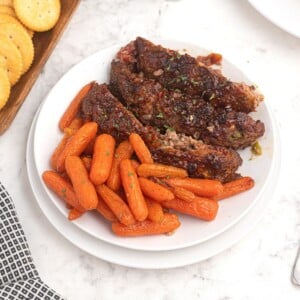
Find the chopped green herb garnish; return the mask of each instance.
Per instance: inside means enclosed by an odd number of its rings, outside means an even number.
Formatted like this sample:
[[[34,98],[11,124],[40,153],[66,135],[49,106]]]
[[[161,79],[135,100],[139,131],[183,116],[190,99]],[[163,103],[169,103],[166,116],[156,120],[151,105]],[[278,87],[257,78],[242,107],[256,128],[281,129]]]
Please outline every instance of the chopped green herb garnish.
[[[66,188],[63,188],[61,191],[63,197],[65,198],[66,196]]]
[[[135,174],[132,172],[128,172],[128,176],[133,176]]]
[[[155,116],[157,117],[155,118],[161,118],[161,120],[164,116],[162,112],[161,112]]]
[[[213,92],[209,98],[209,100],[211,100],[215,98],[215,94]]]
[[[167,125],[164,125],[164,128],[167,130],[174,132],[175,130],[175,129]]]
[[[188,78],[187,76],[181,75],[180,78],[181,81],[185,82]]]

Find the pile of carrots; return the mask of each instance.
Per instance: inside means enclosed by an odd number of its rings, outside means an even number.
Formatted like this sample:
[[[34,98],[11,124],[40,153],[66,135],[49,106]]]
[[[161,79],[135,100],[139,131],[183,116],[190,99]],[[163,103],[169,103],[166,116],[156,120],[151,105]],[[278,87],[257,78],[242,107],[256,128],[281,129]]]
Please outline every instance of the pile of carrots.
[[[82,100],[93,84],[89,83],[80,90],[63,115],[59,124],[60,129],[64,132],[64,136],[52,155],[51,160],[51,170],[45,171],[42,175],[45,184],[61,198],[66,202],[69,209],[68,220],[75,220],[88,211],[95,210],[112,223],[112,231],[118,236],[134,236],[160,234],[173,232],[181,225],[177,215],[169,212],[169,209],[196,217],[206,221],[211,221],[216,217],[218,210],[218,201],[247,190],[254,186],[254,180],[249,177],[243,177],[224,184],[216,180],[189,178],[186,170],[171,166],[154,163],[150,152],[141,137],[135,133],[131,133],[128,140],[124,141],[117,145],[114,138],[108,134],[97,135],[99,130],[97,122],[85,122],[77,116]]]

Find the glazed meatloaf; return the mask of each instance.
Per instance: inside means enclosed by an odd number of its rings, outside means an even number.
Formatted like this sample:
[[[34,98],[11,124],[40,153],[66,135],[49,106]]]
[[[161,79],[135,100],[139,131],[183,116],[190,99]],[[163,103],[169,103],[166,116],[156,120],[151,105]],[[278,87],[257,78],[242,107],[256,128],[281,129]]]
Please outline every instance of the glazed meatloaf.
[[[139,37],[134,42],[134,47],[137,63],[137,70],[143,72],[146,77],[154,79],[159,82],[165,87],[173,90],[178,89],[190,95],[199,95],[204,99],[208,101],[213,105],[219,107],[230,107],[234,110],[248,113],[255,110],[258,104],[264,98],[261,94],[257,92],[254,86],[249,86],[243,83],[236,83],[229,80],[219,72],[210,67],[188,54],[181,54],[177,51],[167,49],[159,45],[155,45],[151,42],[143,38]]]
[[[128,138],[129,134],[133,132],[140,134],[149,148],[156,162],[169,164],[187,169],[190,176],[203,178],[218,179],[224,182],[231,180],[237,176],[236,172],[242,161],[238,153],[230,149],[224,147],[208,145],[183,134],[177,134],[175,131],[167,130],[165,134],[160,134],[153,126],[144,126],[110,91],[107,85],[94,83],[91,89],[82,102],[81,111],[82,117],[87,120],[93,120],[99,124],[100,133],[108,133],[114,136],[117,141],[120,142]]]
[[[123,60],[129,58],[127,51],[124,55],[123,52],[118,54],[119,59],[112,62],[111,67],[110,86],[111,90],[144,125],[150,125],[159,129],[162,134],[169,128],[173,129],[178,133],[182,133],[204,142],[208,144],[227,147],[234,149],[241,149],[250,145],[264,134],[264,124],[260,121],[256,121],[250,116],[243,112],[237,112],[230,109],[219,108],[214,106],[197,95],[192,96],[184,93],[179,90],[168,90],[159,83],[152,79],[145,78],[142,73],[135,73],[134,59],[129,63]]]

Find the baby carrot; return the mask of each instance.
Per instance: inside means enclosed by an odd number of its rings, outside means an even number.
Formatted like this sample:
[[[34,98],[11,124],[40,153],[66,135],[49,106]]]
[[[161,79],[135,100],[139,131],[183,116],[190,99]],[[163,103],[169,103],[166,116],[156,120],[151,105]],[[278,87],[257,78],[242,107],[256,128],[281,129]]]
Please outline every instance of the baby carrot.
[[[85,124],[70,138],[62,151],[59,155],[56,162],[56,167],[55,169],[59,172],[63,172],[65,169],[65,161],[66,157],[71,155],[78,156],[82,153],[91,140],[95,137],[97,133],[98,127],[97,123],[93,122],[89,122]]]
[[[81,212],[84,212],[84,208],[80,206],[72,185],[63,177],[59,174],[54,171],[45,171],[42,175],[43,180],[47,186],[47,187],[53,191],[63,200],[69,205],[77,210]]]
[[[138,221],[142,221],[146,219],[148,215],[148,209],[143,195],[141,190],[137,176],[129,159],[121,160],[120,167],[120,174],[122,183],[126,196],[129,206],[133,214]]]
[[[133,149],[131,145],[128,141],[124,141],[119,144],[120,145],[116,148],[110,174],[106,183],[108,187],[115,191],[119,190],[121,186],[121,181],[120,177],[119,166],[120,162],[124,159],[129,159],[133,153]]]
[[[99,196],[98,199],[98,205],[96,209],[104,218],[110,221],[114,222],[118,220],[112,211],[107,205],[103,199]]]
[[[173,192],[176,198],[189,202],[193,201],[196,197],[196,195],[192,192],[184,188],[180,187],[174,187],[173,190]]]
[[[70,137],[68,135],[64,135],[62,139],[55,149],[51,157],[50,162],[51,167],[55,170],[57,166],[57,162],[58,158],[65,147]]]
[[[188,176],[187,170],[167,165],[160,164],[156,164],[158,163],[152,164],[143,163],[138,167],[137,171],[138,175],[142,177],[148,177],[152,176],[160,178],[168,177],[171,178],[175,177],[179,177],[183,178]]]
[[[92,162],[89,176],[91,180],[95,185],[99,185],[103,183],[108,179],[112,166],[115,148],[115,142],[114,138],[110,135],[106,134],[101,134],[96,138],[92,160]]]
[[[223,190],[221,193],[213,197],[214,200],[221,200],[227,198],[245,191],[251,189],[254,185],[255,184],[254,180],[250,177],[242,177],[240,178],[239,178],[230,182],[223,184],[224,189]]]
[[[107,205],[109,207],[120,222],[125,225],[130,225],[135,223],[135,220],[129,208],[123,199],[121,198],[113,191],[104,184],[97,186],[96,189],[98,193]]]
[[[137,156],[142,163],[153,163],[153,160],[150,151],[146,145],[145,144],[143,140],[139,135],[135,133],[131,133],[129,137],[129,140]]]
[[[159,203],[148,198],[145,198],[146,203],[148,208],[148,219],[154,222],[161,222],[163,218],[164,212],[163,214],[163,209],[160,203]]]
[[[64,128],[64,133],[69,136],[73,135],[83,124],[83,120],[80,118],[76,118],[73,120],[72,121],[69,126]]]
[[[61,152],[62,152],[66,145],[70,137],[75,134],[76,131],[81,127],[83,122],[82,119],[78,118],[75,118],[68,127],[64,129],[65,134],[63,138],[56,148],[51,157],[50,163],[52,168],[55,169],[56,169],[57,160]]]
[[[181,187],[186,189],[194,193],[199,196],[207,197],[211,197],[215,196],[219,194],[223,191],[223,186],[220,181],[207,179],[185,178],[171,178],[165,180],[170,186],[175,187]]]
[[[69,211],[68,216],[68,220],[72,221],[78,218],[83,215],[83,212],[81,212],[74,208],[73,208]]]
[[[165,213],[162,218],[161,222],[154,222],[149,220],[141,221],[143,222],[138,222],[132,225],[126,226],[118,222],[112,223],[112,230],[116,235],[126,237],[131,237],[147,235],[151,235],[168,233],[172,232],[180,226],[180,222],[177,215],[173,214]]]
[[[98,203],[98,199],[97,194],[95,188],[92,183],[88,178],[88,174],[84,165],[79,156],[67,156],[65,163],[66,170],[69,177],[73,185],[74,190],[80,204],[85,210],[91,210],[96,208]]]
[[[191,202],[187,202],[183,200],[176,198],[170,201],[168,201],[162,202],[162,206],[168,208],[173,209],[176,211],[186,214],[194,216],[203,220],[209,221],[213,220],[216,216],[218,209],[218,202],[214,200],[206,198],[198,197]]]
[[[166,201],[174,199],[174,195],[170,190],[163,186],[148,179],[140,177],[138,180],[142,191],[144,195],[154,200],[159,202]]]
[[[78,93],[69,105],[68,107],[61,118],[59,122],[59,127],[62,131],[67,127],[69,126],[72,121],[76,116],[79,110],[81,103],[83,99],[87,94],[90,90],[93,84],[93,82],[91,82],[83,87]]]

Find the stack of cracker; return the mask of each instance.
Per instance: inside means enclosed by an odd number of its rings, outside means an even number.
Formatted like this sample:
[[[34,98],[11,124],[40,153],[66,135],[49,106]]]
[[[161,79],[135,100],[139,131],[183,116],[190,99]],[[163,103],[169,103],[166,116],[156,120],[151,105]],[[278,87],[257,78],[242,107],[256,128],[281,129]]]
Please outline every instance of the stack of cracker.
[[[28,71],[34,59],[34,45],[32,39],[34,31],[41,32],[49,30],[54,27],[60,15],[61,4],[59,0],[0,0],[0,110],[3,108],[9,99],[11,87],[16,84],[22,75]]]

